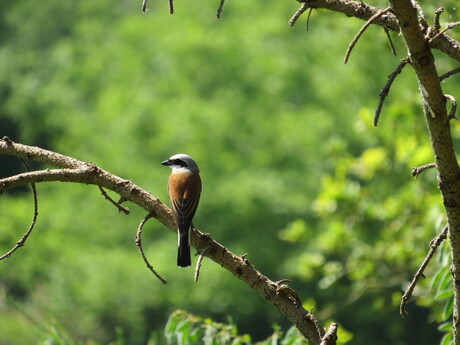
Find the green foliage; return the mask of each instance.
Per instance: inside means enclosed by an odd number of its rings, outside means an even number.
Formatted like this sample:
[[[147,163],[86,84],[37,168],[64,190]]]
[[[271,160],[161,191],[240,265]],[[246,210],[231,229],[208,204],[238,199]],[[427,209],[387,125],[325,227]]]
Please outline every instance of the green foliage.
[[[426,277],[437,277],[431,292],[428,279],[420,285],[421,296],[408,318],[420,332],[414,333],[397,315],[400,293],[425,255],[426,245],[444,219],[434,171],[426,171],[415,181],[410,175],[411,167],[432,161],[415,80],[408,67],[392,87],[377,129],[371,126],[377,95],[401,57],[391,57],[382,30],[371,27],[357,45],[347,66],[341,64],[346,47],[363,23],[320,11],[312,13],[310,33],[300,25],[291,29],[285,24],[298,5],[278,1],[227,3],[222,20],[215,22],[213,5],[198,2],[177,2],[174,16],[167,15],[166,3],[150,2],[151,11],[142,16],[137,1],[80,1],[74,2],[25,0],[0,3],[0,104],[1,134],[28,144],[43,146],[96,164],[143,187],[165,202],[168,171],[158,164],[173,153],[186,152],[198,159],[205,187],[194,223],[237,254],[249,253],[250,262],[274,280],[289,278],[308,308],[313,306],[320,319],[339,321],[342,342],[352,338],[354,344],[432,344],[442,339],[435,323],[445,323],[449,305],[446,261],[429,267]],[[0,265],[0,287],[5,293],[0,299],[0,343],[34,344],[41,336],[52,340],[55,333],[77,342],[143,344],[157,336],[173,310],[182,309],[219,320],[231,314],[240,330],[256,341],[272,335],[271,324],[278,323],[286,330],[289,324],[272,306],[212,262],[204,260],[199,283],[193,282],[193,270],[175,268],[176,236],[152,220],[145,226],[143,242],[148,258],[169,283],[164,287],[150,275],[138,254],[132,237],[144,212],[132,206],[128,218],[104,201],[95,187],[64,184],[39,184],[39,221],[26,246]],[[31,196],[21,190],[0,197],[0,251],[5,251],[16,242],[31,221]],[[20,169],[1,159],[1,176]],[[459,81],[450,80],[445,84],[447,93],[455,94]],[[5,295],[37,322],[32,322],[5,300]],[[440,74],[452,68],[452,61],[440,59]],[[456,140],[460,139],[460,127],[452,126]],[[404,51],[401,41],[394,35],[397,50]],[[33,325],[45,325],[46,333]],[[194,329],[203,329],[201,320]]]
[[[208,318],[204,319],[184,311],[178,310],[171,314],[165,328],[165,335],[168,345],[191,345],[195,344],[214,345],[249,345],[253,344],[262,345],[300,345],[306,343],[305,339],[295,327],[291,327],[284,335],[279,326],[273,326],[274,333],[265,340],[258,342],[253,342],[248,334],[239,335],[237,327],[231,320],[226,324],[216,322]]]

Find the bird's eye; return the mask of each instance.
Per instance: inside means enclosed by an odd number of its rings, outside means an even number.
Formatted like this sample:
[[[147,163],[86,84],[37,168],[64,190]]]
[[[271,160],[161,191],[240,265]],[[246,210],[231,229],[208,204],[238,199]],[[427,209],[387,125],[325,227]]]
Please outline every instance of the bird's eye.
[[[176,159],[173,161],[174,165],[177,165],[182,167],[186,167],[187,165],[183,160],[179,159]]]

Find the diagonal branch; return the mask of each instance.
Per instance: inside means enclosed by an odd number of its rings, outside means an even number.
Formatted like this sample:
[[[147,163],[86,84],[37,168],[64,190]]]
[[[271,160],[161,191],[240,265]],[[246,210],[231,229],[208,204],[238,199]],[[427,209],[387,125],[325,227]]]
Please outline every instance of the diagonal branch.
[[[328,331],[326,333],[323,337],[321,341],[320,345],[335,345],[337,340],[337,336],[338,326],[336,323],[332,323],[329,327]]]
[[[379,93],[379,102],[374,116],[373,125],[376,126],[378,125],[379,118],[382,110],[383,104],[388,94],[393,83],[397,76],[401,73],[402,69],[406,66],[407,63],[409,63],[409,59],[407,58],[401,61],[401,62],[393,72],[388,76],[388,80],[386,84]]]
[[[291,18],[288,23],[290,26],[294,26],[297,21],[302,14],[308,9],[308,5],[305,3],[304,2],[294,14]]]
[[[366,29],[378,18],[389,11],[390,11],[390,8],[386,8],[381,10],[380,10],[375,14],[366,22],[353,39],[351,43],[350,43],[346,52],[344,60],[344,64],[346,64],[347,63],[352,50],[359,39]]]
[[[424,271],[434,254],[437,249],[446,238],[447,238],[448,226],[445,226],[441,233],[434,238],[430,243],[430,249],[420,267],[414,276],[413,280],[409,286],[406,290],[401,299],[400,308],[400,315],[404,317],[407,315],[406,306],[412,296],[412,294],[420,278],[424,277]]]
[[[0,140],[0,154],[24,157],[56,166],[62,169],[50,169],[24,173],[6,178],[0,180],[0,194],[4,191],[25,184],[56,181],[92,184],[111,190],[148,211],[156,219],[176,234],[175,223],[170,209],[157,198],[133,183],[110,173],[96,166],[54,152],[16,143],[4,138]],[[248,259],[236,255],[220,244],[212,239],[210,235],[193,228],[191,235],[191,244],[204,255],[217,263],[238,278],[272,304],[291,321],[308,340],[310,344],[318,345],[326,332],[313,314],[304,309],[300,301],[292,297],[292,289],[280,289],[278,285],[260,272],[251,265]]]

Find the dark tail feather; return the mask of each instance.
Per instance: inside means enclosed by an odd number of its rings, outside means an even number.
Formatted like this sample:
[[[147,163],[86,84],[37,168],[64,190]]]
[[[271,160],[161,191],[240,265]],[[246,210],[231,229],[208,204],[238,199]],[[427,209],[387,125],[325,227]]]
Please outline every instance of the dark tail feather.
[[[187,233],[183,234],[179,234],[178,249],[177,267],[187,267],[191,265],[191,258],[189,241],[189,237]]]

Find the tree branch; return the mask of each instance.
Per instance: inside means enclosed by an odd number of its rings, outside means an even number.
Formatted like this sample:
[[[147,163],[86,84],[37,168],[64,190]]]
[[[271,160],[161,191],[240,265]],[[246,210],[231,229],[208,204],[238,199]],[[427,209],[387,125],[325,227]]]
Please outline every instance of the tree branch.
[[[361,36],[368,27],[379,17],[383,15],[390,10],[390,8],[387,8],[380,10],[370,18],[368,20],[359,31],[353,39],[351,43],[350,43],[346,52],[344,60],[345,65],[348,61],[349,57],[353,48]]]
[[[454,284],[453,333],[453,343],[456,345],[460,344],[460,327],[459,323],[460,297],[460,248],[460,170],[454,150],[449,121],[446,121],[447,115],[446,99],[442,90],[431,50],[426,37],[420,26],[417,16],[417,11],[411,0],[390,0],[393,12],[400,24],[401,30],[418,82],[428,129],[434,154],[438,175],[438,187],[441,193],[447,217],[452,258],[452,272]],[[444,34],[432,40],[432,43],[444,36]]]
[[[0,261],[6,258],[10,258],[13,253],[20,248],[24,246],[27,239],[31,233],[35,226],[38,215],[38,203],[37,194],[36,190],[35,183],[31,183],[30,185],[33,197],[33,203],[34,207],[33,211],[33,215],[31,223],[28,229],[24,235],[17,242],[11,249],[1,256],[0,257]],[[29,168],[27,164],[23,158],[21,158],[27,170],[29,170]]]
[[[420,173],[427,169],[434,168],[436,167],[436,164],[434,163],[430,163],[422,166],[416,167],[413,168],[411,174],[417,179],[420,174]]]
[[[378,123],[384,102],[396,77],[400,74],[402,70],[406,65],[408,62],[409,64],[409,59],[407,58],[401,61],[401,62],[396,68],[388,77],[388,81],[379,93],[379,102],[377,106],[376,111],[374,116],[373,125],[377,127]]]
[[[141,255],[143,260],[147,267],[164,285],[168,282],[160,276],[154,269],[146,257],[143,250],[141,237],[142,233],[143,226],[148,220],[149,219],[153,217],[154,215],[153,213],[149,213],[143,218],[138,227],[138,229],[135,238],[135,243]]]
[[[335,345],[337,340],[337,334],[338,326],[336,323],[332,323],[329,328],[327,332],[323,337],[321,341],[320,345]]]
[[[25,184],[56,181],[92,184],[111,190],[148,211],[155,218],[176,234],[176,227],[170,209],[157,198],[133,183],[110,173],[94,165],[50,151],[13,142],[7,138],[2,138],[0,142],[0,154],[4,154],[21,157],[56,166],[62,169],[52,169],[23,173],[0,180],[0,194],[4,191]],[[191,244],[201,253],[217,263],[253,289],[282,312],[313,345],[318,345],[326,332],[313,314],[304,309],[299,299],[293,297],[293,291],[284,284],[282,286],[272,281],[253,267],[245,257],[239,257],[211,238],[209,234],[194,229],[191,233]]]
[[[349,17],[354,17],[362,20],[367,21],[382,9],[372,6],[370,6],[360,1],[346,0],[297,0],[298,2],[307,4],[309,8],[320,9],[325,9],[341,13]],[[440,50],[455,60],[460,61],[460,43],[447,35],[441,35],[429,41],[429,47]],[[400,30],[397,17],[389,12],[373,21],[373,24],[378,25],[399,33]],[[437,33],[433,32],[433,36]]]
[[[400,308],[400,315],[404,317],[407,315],[406,306],[412,296],[413,291],[415,288],[420,278],[424,277],[424,272],[427,266],[434,254],[436,250],[442,242],[446,239],[447,235],[448,227],[446,226],[439,235],[438,235],[429,243],[430,249],[428,253],[422,263],[415,275],[411,283],[403,295],[401,299]]]

